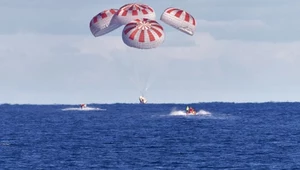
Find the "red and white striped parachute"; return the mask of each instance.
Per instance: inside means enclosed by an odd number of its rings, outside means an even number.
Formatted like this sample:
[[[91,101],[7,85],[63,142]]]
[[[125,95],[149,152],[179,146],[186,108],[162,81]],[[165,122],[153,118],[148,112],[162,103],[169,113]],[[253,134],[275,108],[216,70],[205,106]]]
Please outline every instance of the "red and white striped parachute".
[[[155,12],[152,7],[149,6],[145,4],[134,3],[130,3],[123,6],[119,9],[115,16],[116,20],[120,23],[124,25],[136,19],[140,19],[145,18],[153,20],[155,20],[155,16],[156,18]]]
[[[129,23],[124,27],[122,35],[123,42],[127,45],[131,47],[142,49],[148,49],[155,48],[162,44],[164,42],[164,38],[165,36],[163,28],[157,21],[144,18],[142,19],[137,19]]]
[[[108,9],[110,10],[105,10],[94,16],[90,22],[90,29],[93,35],[96,37],[106,34],[122,26],[123,25],[119,23],[113,19],[113,17],[118,10],[116,9]]]
[[[196,21],[192,15],[181,9],[169,7],[163,12],[160,19],[165,23],[187,34],[192,35],[194,34],[196,27]]]

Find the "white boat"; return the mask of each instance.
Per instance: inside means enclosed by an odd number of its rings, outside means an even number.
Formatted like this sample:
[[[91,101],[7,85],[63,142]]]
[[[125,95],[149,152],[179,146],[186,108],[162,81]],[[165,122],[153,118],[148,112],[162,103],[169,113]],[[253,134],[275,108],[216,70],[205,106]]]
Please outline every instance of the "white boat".
[[[142,96],[141,97],[140,95],[139,100],[141,104],[146,104],[147,102],[146,98]]]

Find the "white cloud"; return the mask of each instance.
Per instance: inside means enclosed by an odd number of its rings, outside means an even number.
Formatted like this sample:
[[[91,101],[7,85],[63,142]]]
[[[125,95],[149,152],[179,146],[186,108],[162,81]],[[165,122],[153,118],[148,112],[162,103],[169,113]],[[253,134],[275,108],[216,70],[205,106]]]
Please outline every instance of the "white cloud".
[[[200,29],[203,27],[213,28],[237,30],[238,29],[256,29],[269,28],[269,26],[267,24],[260,20],[240,20],[220,21],[215,21],[201,20],[197,20],[197,24]]]
[[[290,0],[287,2],[280,0],[266,0],[262,1],[258,0],[249,1],[229,0],[225,2],[218,0],[213,0],[209,1],[203,0],[177,1],[168,0],[159,2],[146,0],[142,2],[148,4],[155,9],[158,20],[164,9],[170,6],[174,6],[184,9],[192,14],[199,22],[198,30],[202,32],[208,32],[216,38],[271,41],[271,40],[282,41],[294,41],[300,39],[300,34],[297,34],[300,22],[297,22],[300,14],[298,8],[300,1],[296,0]],[[47,0],[42,1],[32,0],[29,2],[21,2],[14,0],[0,1],[0,11],[4,14],[10,15],[0,15],[0,18],[3,24],[0,28],[0,34],[14,33],[22,31],[37,32],[47,34],[82,34],[89,35],[88,24],[91,18],[102,10],[109,8],[117,8],[129,2],[122,0],[113,0],[106,2],[94,0],[87,2],[84,1],[75,3],[69,0],[60,1],[56,0],[51,1]],[[167,25],[165,28],[170,29]]]
[[[134,73],[139,73],[143,75],[150,74],[149,71],[154,71],[157,77],[150,91],[153,102],[163,101],[168,102],[175,102],[180,100],[193,101],[200,99],[204,101],[213,100],[241,101],[246,99],[254,101],[266,99],[271,95],[270,100],[285,99],[283,100],[298,99],[295,92],[300,84],[299,80],[295,79],[300,70],[300,42],[290,42],[282,43],[233,40],[220,40],[216,39],[208,33],[198,33],[191,37],[179,32],[170,33],[163,46],[152,50],[138,50],[127,47],[122,41],[120,36],[106,36],[95,38],[91,36],[77,36],[33,34],[1,35],[0,40],[0,76],[2,77],[0,93],[5,102],[61,103],[68,102],[76,103],[84,100],[94,102],[135,102],[138,93],[130,79],[135,77]],[[187,94],[190,90],[200,91],[192,97],[185,96],[179,100],[163,94],[174,93],[179,90]],[[290,96],[277,92],[288,87]],[[182,47],[178,46],[183,42],[190,44]],[[224,96],[224,91],[230,92],[232,94]],[[135,64],[137,70],[132,69]],[[112,92],[118,89],[119,93]],[[278,93],[277,97],[272,93]],[[101,95],[100,99],[95,96]],[[122,92],[122,97],[118,94]],[[182,36],[184,40],[180,40]],[[186,83],[188,81],[193,83]]]
[[[300,1],[296,0],[285,1],[279,0],[256,0],[248,1],[234,0],[222,1],[218,0],[156,1],[145,0],[144,3],[151,5],[156,11],[158,19],[165,8],[172,6],[179,7],[191,13],[198,20],[197,33],[193,36],[188,36],[165,24],[166,39],[163,45],[157,49],[147,50],[140,50],[129,48],[121,41],[121,28],[105,36],[95,38],[91,35],[88,25],[91,18],[100,11],[112,7],[117,8],[128,2],[124,0],[113,0],[105,3],[97,0],[75,2],[70,0],[60,1],[56,0],[48,1],[32,0],[28,2],[13,0],[5,0],[0,2],[0,10],[4,15],[0,15],[3,24],[0,30],[0,101],[26,103],[66,103],[89,102],[135,102],[139,93],[134,86],[139,78],[144,78],[149,74],[155,75],[154,82],[149,90],[149,101],[156,102],[223,101],[238,101],[299,100],[299,88],[300,82],[298,78],[300,59],[300,39],[298,18]]]

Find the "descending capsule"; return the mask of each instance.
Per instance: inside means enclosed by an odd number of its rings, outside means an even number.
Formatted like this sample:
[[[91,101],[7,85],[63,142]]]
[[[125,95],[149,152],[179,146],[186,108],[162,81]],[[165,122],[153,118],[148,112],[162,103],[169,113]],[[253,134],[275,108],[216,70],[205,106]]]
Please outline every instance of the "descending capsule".
[[[117,21],[113,19],[113,17],[117,12],[119,10],[115,9],[109,9],[101,12],[92,18],[90,22],[90,29],[93,35],[96,37],[106,34],[122,26],[123,25],[117,22]]]
[[[135,3],[131,3],[123,6],[119,9],[115,16],[116,20],[120,23],[124,25],[136,19],[140,19],[145,18],[153,20],[155,20],[155,16],[156,18],[155,12],[152,7],[149,6],[145,4]]]
[[[185,33],[189,35],[193,35],[195,31],[196,27],[196,21],[194,17],[187,12],[181,9],[170,7],[166,9],[165,10],[162,14],[160,19],[165,23]]]
[[[148,49],[155,48],[162,44],[164,42],[164,38],[165,36],[163,27],[157,22],[157,21],[144,18],[142,19],[137,19],[127,24],[124,28],[122,34],[122,38],[124,43],[129,46],[134,48],[143,49]]]

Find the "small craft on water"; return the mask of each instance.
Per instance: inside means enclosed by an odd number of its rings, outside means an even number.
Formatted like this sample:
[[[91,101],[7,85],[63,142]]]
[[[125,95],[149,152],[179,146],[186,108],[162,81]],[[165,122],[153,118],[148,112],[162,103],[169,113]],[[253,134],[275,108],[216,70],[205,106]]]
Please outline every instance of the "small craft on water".
[[[195,109],[189,106],[187,106],[186,109],[186,115],[196,115],[196,113]]]
[[[141,104],[146,104],[147,102],[146,98],[142,96],[141,97],[140,95],[139,100]]]

